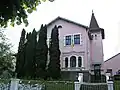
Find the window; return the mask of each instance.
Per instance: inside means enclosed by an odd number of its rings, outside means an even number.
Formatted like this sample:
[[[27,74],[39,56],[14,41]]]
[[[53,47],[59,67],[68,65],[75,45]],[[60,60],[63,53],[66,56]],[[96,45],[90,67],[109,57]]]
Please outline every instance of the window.
[[[65,68],[69,67],[68,66],[68,58],[66,56],[65,61]]]
[[[97,40],[97,35],[95,33],[95,40]]]
[[[94,67],[95,70],[97,70],[101,68],[99,64],[95,64]]]
[[[74,35],[74,44],[80,44],[80,34],[76,34],[78,35]]]
[[[82,65],[82,57],[78,57],[78,67],[81,67]]]
[[[92,34],[91,37],[93,41],[94,36]]]
[[[96,81],[101,79],[101,68],[100,64],[95,64],[94,67],[94,71],[95,79]]]
[[[107,73],[111,73],[112,71],[112,69],[107,69]]]
[[[65,45],[71,45],[71,35],[67,36],[65,38]]]
[[[76,58],[77,57],[74,56],[70,57],[70,67],[76,67]]]

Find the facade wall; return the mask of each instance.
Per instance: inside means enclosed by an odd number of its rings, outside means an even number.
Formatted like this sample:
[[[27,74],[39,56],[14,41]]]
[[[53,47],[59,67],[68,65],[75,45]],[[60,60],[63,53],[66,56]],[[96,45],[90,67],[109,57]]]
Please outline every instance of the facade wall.
[[[51,35],[52,28],[56,25],[60,25],[63,27],[59,29],[59,39],[60,43],[58,44],[60,44],[61,56],[61,68],[64,68],[65,66],[64,61],[65,57],[71,58],[69,57],[73,56],[77,56],[75,57],[81,56],[83,61],[83,65],[81,65],[87,69],[89,68],[89,67],[88,63],[89,65],[88,59],[89,61],[88,57],[89,59],[88,54],[88,44],[89,46],[88,42],[89,38],[88,40],[88,35],[86,31],[86,28],[81,27],[77,25],[69,23],[65,21],[61,20],[57,20],[57,21],[48,26],[48,30],[47,34],[48,40],[49,43],[49,39]],[[73,35],[75,34],[81,34],[81,44],[79,45],[74,45],[74,47],[70,46],[72,45],[68,46],[65,46],[64,43],[64,37],[67,35]],[[69,59],[68,60],[69,62]]]
[[[101,64],[102,63],[103,65],[103,49],[102,36],[100,31],[98,32],[94,32],[92,33],[93,37],[93,40],[90,41],[91,55],[91,63],[96,64]]]
[[[104,62],[103,67],[106,73],[107,69],[112,69],[112,73],[114,76],[119,69],[120,71],[120,54],[116,55],[108,60]]]

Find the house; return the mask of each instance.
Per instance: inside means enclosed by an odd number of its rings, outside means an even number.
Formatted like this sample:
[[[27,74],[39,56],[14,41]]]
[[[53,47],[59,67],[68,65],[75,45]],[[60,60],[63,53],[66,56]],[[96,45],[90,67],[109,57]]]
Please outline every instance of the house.
[[[113,75],[120,74],[120,53],[117,54],[105,61],[103,65],[105,72],[108,72],[112,74]]]
[[[61,17],[58,17],[49,23],[47,25],[48,32],[47,33],[47,41],[49,46],[49,42],[51,35],[52,28],[56,25],[58,26],[62,26],[63,27],[59,29],[59,42],[61,54],[60,59],[61,69],[62,73],[62,77],[67,80],[74,80],[77,78],[78,74],[78,73],[82,72],[86,78],[86,80],[90,79],[88,77],[89,73],[93,74],[93,72],[94,68],[101,69],[101,65],[104,63],[103,58],[103,45],[102,41],[105,37],[104,33],[104,29],[100,28],[95,17],[94,13],[92,13],[90,24],[89,26],[86,26],[75,22]]]

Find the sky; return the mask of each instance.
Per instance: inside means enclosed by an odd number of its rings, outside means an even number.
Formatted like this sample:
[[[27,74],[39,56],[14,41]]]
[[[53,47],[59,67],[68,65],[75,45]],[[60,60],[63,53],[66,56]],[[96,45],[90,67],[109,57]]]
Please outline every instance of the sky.
[[[119,6],[120,1],[118,0],[56,0],[53,2],[46,2],[41,4],[37,7],[37,11],[35,11],[31,14],[28,17],[29,24],[28,27],[25,27],[24,24],[23,24],[19,26],[12,27],[8,27],[5,31],[6,36],[8,37],[13,46],[12,50],[15,52],[17,52],[19,42],[22,29],[25,28],[27,32],[29,32],[33,30],[34,27],[37,31],[40,29],[41,24],[46,24],[50,22],[52,20],[59,16],[63,17],[68,19],[79,23],[84,25],[89,26],[92,13],[92,9],[94,13],[100,27],[105,29],[105,38],[103,41],[104,59],[105,60],[106,60],[111,57],[120,52],[120,14],[120,9],[119,11],[120,5]]]

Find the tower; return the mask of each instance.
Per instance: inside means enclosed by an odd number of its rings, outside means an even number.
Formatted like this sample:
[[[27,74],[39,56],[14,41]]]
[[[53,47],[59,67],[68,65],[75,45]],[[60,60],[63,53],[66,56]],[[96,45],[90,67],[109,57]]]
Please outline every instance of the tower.
[[[91,70],[95,69],[99,69],[102,67],[100,67],[103,63],[103,44],[102,40],[105,38],[104,33],[104,29],[100,28],[95,17],[94,13],[92,12],[91,20],[90,23],[89,28],[89,32],[91,36],[90,45],[90,58],[91,64],[90,62]]]

